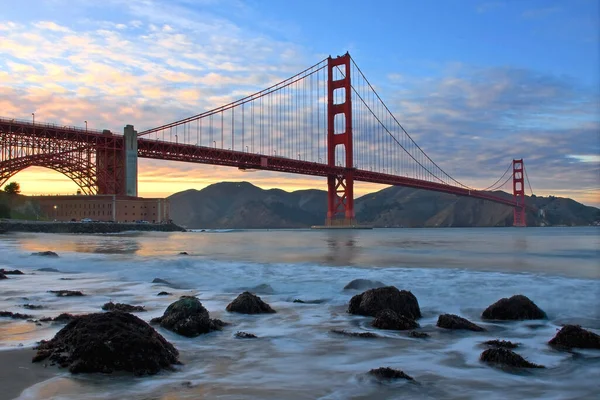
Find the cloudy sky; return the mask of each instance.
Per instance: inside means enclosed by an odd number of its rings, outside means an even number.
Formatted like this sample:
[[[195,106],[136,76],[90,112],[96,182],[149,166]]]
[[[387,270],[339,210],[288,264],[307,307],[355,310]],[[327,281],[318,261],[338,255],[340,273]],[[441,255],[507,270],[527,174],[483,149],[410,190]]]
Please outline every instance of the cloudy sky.
[[[349,52],[397,118],[429,155],[446,171],[469,186],[483,188],[497,180],[512,159],[523,157],[535,194],[571,197],[588,204],[600,206],[600,3],[596,0],[504,0],[345,1],[129,0],[24,0],[19,2],[0,0],[0,116],[30,120],[33,112],[37,121],[83,126],[120,132],[127,123],[143,130],[208,110],[276,83],[329,56]],[[246,180],[264,188],[279,187],[286,189],[325,188],[324,179],[178,163],[140,160],[139,190],[142,196],[160,196],[225,180]],[[30,168],[14,176],[26,193],[74,193],[77,187],[62,175],[42,168]],[[379,188],[371,185],[357,185],[359,195]]]

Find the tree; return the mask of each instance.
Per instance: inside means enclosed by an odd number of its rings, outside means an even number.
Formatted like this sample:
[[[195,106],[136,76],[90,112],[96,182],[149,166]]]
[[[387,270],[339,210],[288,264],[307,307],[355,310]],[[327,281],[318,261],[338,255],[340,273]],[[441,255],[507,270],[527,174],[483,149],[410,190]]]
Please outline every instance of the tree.
[[[4,187],[4,191],[9,194],[18,194],[21,192],[20,188],[20,184],[16,182],[11,182]]]

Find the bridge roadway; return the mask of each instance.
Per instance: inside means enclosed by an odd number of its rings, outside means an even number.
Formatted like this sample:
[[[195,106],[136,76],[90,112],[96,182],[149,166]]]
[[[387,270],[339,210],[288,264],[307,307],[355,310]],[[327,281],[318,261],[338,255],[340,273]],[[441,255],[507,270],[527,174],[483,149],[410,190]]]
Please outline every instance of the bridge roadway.
[[[209,147],[175,143],[152,139],[138,138],[138,157],[145,158],[226,166],[249,170],[264,170],[323,177],[340,174],[346,171],[345,167],[329,166],[325,164],[268,155],[264,155]],[[12,137],[15,141],[19,137],[54,139],[58,141],[74,141],[96,149],[109,148],[124,149],[124,137],[107,131],[95,131],[72,127],[49,124],[40,124],[12,119],[0,118],[0,144],[4,144],[5,137]],[[400,176],[352,168],[354,181],[359,181],[380,184],[409,187],[440,192],[486,200],[514,207],[518,206],[514,200],[495,196],[487,192]]]

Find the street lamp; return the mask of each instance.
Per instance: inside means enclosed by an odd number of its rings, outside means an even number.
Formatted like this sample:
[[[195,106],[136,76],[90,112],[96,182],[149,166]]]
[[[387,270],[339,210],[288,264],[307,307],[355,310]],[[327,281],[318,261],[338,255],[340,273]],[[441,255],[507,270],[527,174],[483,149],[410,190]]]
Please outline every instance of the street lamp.
[[[245,146],[246,148],[246,152],[249,152],[249,149],[247,145]]]
[[[32,113],[33,126],[35,123],[35,113]]]
[[[213,141],[214,146],[215,150],[217,146],[216,141]]]
[[[178,143],[178,136],[179,135],[175,134],[176,144]]]
[[[85,122],[84,120],[86,128],[86,133],[88,129],[88,121],[86,120]]]

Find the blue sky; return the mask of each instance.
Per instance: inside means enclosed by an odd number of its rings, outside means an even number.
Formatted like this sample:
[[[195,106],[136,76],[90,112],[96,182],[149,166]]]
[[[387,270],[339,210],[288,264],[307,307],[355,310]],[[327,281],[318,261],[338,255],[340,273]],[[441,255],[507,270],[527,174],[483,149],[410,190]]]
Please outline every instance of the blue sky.
[[[85,119],[93,126],[117,131],[130,122],[141,130],[190,115],[261,89],[327,57],[349,52],[401,122],[439,165],[470,186],[484,187],[496,180],[512,157],[524,157],[536,193],[573,197],[588,204],[600,205],[600,3],[596,0],[544,1],[525,0],[487,1],[320,1],[108,0],[104,1],[62,0],[10,2],[2,0],[0,22],[0,115],[28,119],[33,109],[38,120],[82,126]],[[164,195],[192,187],[198,188],[220,180],[249,180],[262,187],[325,188],[322,180],[269,173],[244,174],[235,170],[142,160],[139,190],[146,195]],[[44,174],[60,190],[72,190],[64,179],[34,168],[16,176],[29,187]],[[363,193],[373,189],[367,186],[358,189]]]

